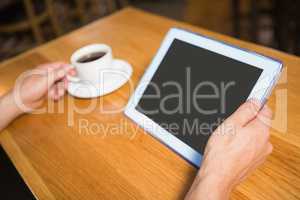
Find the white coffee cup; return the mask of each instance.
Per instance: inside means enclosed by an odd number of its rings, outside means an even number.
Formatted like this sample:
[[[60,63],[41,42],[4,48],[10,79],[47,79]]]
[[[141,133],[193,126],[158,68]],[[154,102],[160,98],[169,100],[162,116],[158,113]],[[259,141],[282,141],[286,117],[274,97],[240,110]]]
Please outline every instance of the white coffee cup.
[[[77,75],[75,76],[69,76],[67,77],[69,81],[74,82],[78,82],[83,81],[88,82],[92,84],[99,84],[101,80],[101,74],[104,70],[108,70],[112,68],[113,57],[111,47],[107,45],[103,44],[92,44],[83,47],[74,52],[72,56],[71,57],[71,63],[77,71]],[[87,62],[81,62],[80,60],[84,57],[88,55],[91,55],[95,53],[100,53],[100,52],[104,54],[103,56],[91,61]]]

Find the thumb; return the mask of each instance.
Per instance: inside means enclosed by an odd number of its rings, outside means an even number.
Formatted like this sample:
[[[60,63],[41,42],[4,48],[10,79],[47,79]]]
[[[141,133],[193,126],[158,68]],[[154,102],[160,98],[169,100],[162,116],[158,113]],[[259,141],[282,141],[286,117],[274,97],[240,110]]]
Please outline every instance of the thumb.
[[[261,103],[259,101],[255,100],[248,100],[248,101],[241,105],[227,120],[237,125],[238,126],[244,126],[256,117],[261,107]]]
[[[65,78],[68,73],[73,67],[73,66],[65,64],[66,65],[61,65],[61,67],[51,70],[48,71],[48,88],[49,88],[55,83],[58,81],[63,80],[61,79]]]

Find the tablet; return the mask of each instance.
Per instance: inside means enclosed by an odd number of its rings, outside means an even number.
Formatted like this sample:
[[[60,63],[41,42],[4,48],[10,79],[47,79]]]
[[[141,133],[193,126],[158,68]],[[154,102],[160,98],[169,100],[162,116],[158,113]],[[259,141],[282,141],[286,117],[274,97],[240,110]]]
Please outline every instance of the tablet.
[[[167,34],[161,46],[130,99],[125,111],[125,114],[152,135],[192,164],[198,167],[200,166],[205,147],[211,133],[229,116],[242,104],[248,99],[253,98],[259,100],[263,105],[269,96],[279,76],[282,69],[282,62],[268,57],[197,34],[180,29],[172,28]]]

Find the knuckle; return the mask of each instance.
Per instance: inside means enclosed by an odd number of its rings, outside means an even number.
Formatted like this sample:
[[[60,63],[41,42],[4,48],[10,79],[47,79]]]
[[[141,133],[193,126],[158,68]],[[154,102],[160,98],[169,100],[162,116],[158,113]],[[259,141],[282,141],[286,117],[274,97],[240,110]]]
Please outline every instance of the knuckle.
[[[249,101],[250,102],[247,102],[245,103],[243,108],[244,112],[247,112],[247,114],[252,115],[256,115],[258,111],[257,106],[253,103]]]

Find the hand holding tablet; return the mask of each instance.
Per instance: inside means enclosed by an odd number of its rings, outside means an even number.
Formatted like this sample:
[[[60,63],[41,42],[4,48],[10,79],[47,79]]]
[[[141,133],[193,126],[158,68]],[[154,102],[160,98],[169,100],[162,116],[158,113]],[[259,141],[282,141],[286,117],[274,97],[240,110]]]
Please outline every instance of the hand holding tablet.
[[[272,145],[269,140],[270,135],[269,130],[271,122],[272,112],[268,109],[266,105],[260,110],[261,106],[259,102],[251,101],[247,101],[221,125],[212,134],[205,149],[204,158],[201,167],[190,190],[186,196],[186,200],[201,199],[229,199],[230,195],[232,189],[241,182],[260,165],[264,162],[266,158],[272,151]]]
[[[202,36],[178,29],[171,29],[164,40],[157,54],[141,80],[134,94],[131,98],[127,106],[125,113],[155,137],[191,163],[196,166],[200,166],[206,144],[212,132],[243,103],[248,99],[257,99],[263,106],[278,78],[282,68],[282,64],[278,61],[255,53],[237,48]]]

